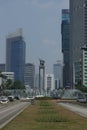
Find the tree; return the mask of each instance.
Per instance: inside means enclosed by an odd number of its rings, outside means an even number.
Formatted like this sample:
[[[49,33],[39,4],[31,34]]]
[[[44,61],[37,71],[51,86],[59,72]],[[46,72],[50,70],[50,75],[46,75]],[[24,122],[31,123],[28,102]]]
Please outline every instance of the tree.
[[[13,89],[25,89],[25,86],[21,84],[22,83],[18,80],[17,80],[13,83],[12,88]]]
[[[11,89],[13,84],[13,81],[11,79],[7,79],[6,83],[6,87],[7,89]]]
[[[83,92],[87,93],[87,87],[82,84],[81,81],[82,80],[78,81],[78,82],[75,86],[75,88]]]
[[[5,86],[4,79],[6,80],[7,76],[1,73],[1,70],[0,72],[0,76],[1,80],[0,87],[0,94],[3,95],[3,91]]]

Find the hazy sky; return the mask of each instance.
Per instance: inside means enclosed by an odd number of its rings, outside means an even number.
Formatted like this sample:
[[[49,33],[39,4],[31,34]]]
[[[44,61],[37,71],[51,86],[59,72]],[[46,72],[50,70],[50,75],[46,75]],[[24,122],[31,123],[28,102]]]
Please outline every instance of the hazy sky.
[[[45,59],[47,72],[52,72],[53,64],[56,63],[57,60],[61,60],[62,59],[61,46],[61,9],[65,9],[69,8],[69,0],[0,0],[0,63],[5,63],[6,53],[6,35],[9,33],[14,32],[18,29],[16,28],[23,28],[24,34],[25,32],[26,50],[26,62],[30,62],[34,63],[38,68],[39,65],[39,58]]]

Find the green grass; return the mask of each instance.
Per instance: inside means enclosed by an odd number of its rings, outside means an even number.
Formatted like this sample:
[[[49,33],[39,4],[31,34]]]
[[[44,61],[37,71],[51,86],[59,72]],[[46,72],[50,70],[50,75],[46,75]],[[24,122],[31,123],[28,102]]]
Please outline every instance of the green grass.
[[[73,112],[67,110],[60,106],[57,106],[54,100],[37,100],[35,104],[35,105],[30,106],[25,110],[18,116],[3,128],[0,130],[87,130],[87,119],[82,117],[78,115]]]

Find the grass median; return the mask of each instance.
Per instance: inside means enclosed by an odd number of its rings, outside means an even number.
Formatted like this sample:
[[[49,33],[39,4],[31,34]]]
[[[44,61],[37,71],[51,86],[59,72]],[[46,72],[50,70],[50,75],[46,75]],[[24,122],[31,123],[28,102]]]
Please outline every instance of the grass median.
[[[30,106],[26,109],[18,116],[14,119],[8,124],[3,128],[0,130],[86,130],[87,128],[87,119],[82,117],[78,115],[73,112],[67,110],[62,107],[55,104],[57,103],[53,100],[36,100],[35,105],[32,105]]]

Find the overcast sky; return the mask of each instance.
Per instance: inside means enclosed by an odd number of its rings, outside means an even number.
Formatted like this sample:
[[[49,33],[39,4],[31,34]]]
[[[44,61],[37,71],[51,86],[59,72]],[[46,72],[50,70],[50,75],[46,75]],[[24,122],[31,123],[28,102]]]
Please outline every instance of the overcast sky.
[[[45,60],[46,64],[46,69],[48,73],[51,73],[52,71],[53,64],[56,63],[57,60],[61,60],[62,59],[61,46],[61,9],[65,9],[69,8],[69,0],[0,0],[0,63],[5,63],[6,53],[6,35],[8,35],[8,33],[14,32],[18,29],[16,28],[23,28],[24,34],[25,32],[26,50],[26,62],[30,62],[34,63],[38,68],[39,62],[39,58],[41,58]]]

